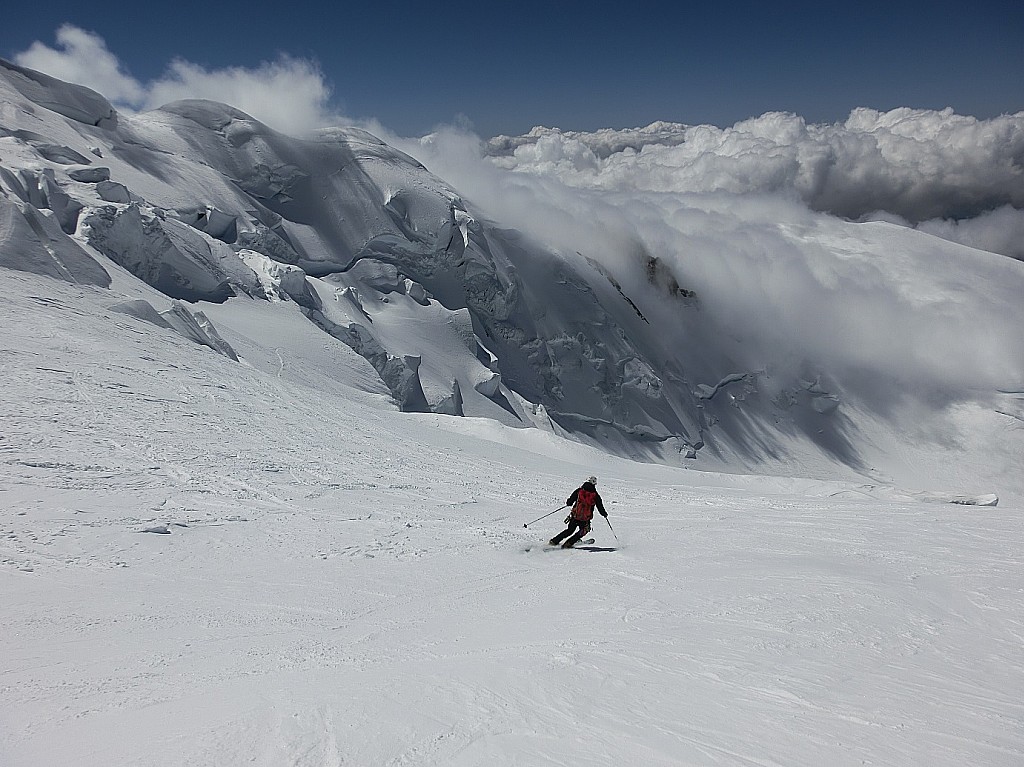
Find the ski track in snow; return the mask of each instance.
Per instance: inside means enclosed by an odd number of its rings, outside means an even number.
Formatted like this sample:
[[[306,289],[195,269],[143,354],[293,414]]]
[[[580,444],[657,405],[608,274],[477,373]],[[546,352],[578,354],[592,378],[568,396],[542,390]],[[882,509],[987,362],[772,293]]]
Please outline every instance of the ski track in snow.
[[[316,390],[303,382],[319,362],[218,319],[218,327],[245,361],[240,364],[140,321],[82,307],[110,301],[102,292],[4,274],[14,284],[2,308],[4,434],[0,440],[0,617],[0,762],[7,767],[42,764],[477,765],[487,764],[592,765],[1016,765],[1024,763],[1024,586],[1020,511],[902,502],[828,482],[720,476],[625,462],[538,432],[514,432],[485,421],[397,413],[382,395],[341,382]],[[622,543],[618,551],[523,551],[560,529],[561,512],[523,531],[522,523],[554,508],[593,470]],[[595,549],[619,545],[598,518]],[[329,338],[318,374],[331,377]]]

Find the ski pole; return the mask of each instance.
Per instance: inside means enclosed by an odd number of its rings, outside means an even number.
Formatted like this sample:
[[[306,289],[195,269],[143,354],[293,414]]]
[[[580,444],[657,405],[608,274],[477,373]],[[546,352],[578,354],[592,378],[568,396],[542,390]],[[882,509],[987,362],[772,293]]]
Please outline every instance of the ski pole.
[[[532,521],[528,523],[524,523],[524,528],[526,528],[530,525],[547,517],[563,509],[568,507],[564,505],[546,514],[539,518]]]
[[[617,535],[611,525],[610,521],[606,515],[605,517],[606,521],[615,538],[616,542],[619,542]]]

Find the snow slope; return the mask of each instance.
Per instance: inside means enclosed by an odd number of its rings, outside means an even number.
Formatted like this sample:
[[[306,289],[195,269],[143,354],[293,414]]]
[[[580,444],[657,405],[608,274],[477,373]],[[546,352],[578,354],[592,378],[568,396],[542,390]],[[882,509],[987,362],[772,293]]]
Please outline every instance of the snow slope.
[[[924,503],[864,484],[713,474],[625,461],[538,430],[512,429],[493,420],[400,413],[367,364],[342,342],[288,345],[299,325],[279,325],[273,305],[257,301],[224,303],[216,321],[241,364],[143,319],[108,313],[109,291],[8,274],[3,305],[3,471],[0,553],[4,621],[0,757],[3,765],[332,764],[766,764],[1017,765],[1024,756],[1022,712],[1020,508]],[[536,545],[559,528],[560,512],[525,531],[521,524],[555,508],[589,472],[597,472],[618,538],[601,522],[590,550],[545,552]]]
[[[1020,532],[1022,434],[1021,263],[885,224],[850,224],[780,200],[717,196],[633,198],[609,191],[565,199],[562,187],[497,185],[478,208],[416,160],[359,130],[329,130],[306,142],[278,134],[228,106],[190,100],[137,116],[118,115],[99,94],[0,62],[0,463],[0,765],[293,764],[845,764],[1018,765],[1024,755]],[[588,474],[597,473],[616,533],[598,520],[595,546],[567,553],[537,547],[561,526],[557,505]]]

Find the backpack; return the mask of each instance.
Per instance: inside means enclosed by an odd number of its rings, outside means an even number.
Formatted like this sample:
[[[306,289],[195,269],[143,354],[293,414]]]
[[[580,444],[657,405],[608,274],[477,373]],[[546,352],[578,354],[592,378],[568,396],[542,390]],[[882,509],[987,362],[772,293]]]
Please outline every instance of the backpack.
[[[581,487],[578,492],[576,501],[573,507],[571,515],[573,519],[580,521],[589,521],[593,519],[594,508],[596,504],[598,496],[597,492],[584,489]]]

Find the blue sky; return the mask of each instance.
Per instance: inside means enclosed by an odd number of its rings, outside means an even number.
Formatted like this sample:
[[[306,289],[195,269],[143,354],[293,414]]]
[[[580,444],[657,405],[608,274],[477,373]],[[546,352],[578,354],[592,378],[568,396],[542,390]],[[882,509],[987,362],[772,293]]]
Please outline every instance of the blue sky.
[[[131,75],[143,82],[158,78],[176,56],[212,70],[229,66],[253,67],[283,54],[316,62],[331,89],[334,108],[354,118],[375,118],[397,133],[419,136],[439,124],[466,119],[480,135],[524,132],[536,124],[581,130],[644,125],[656,119],[725,125],[772,110],[793,111],[814,122],[841,120],[856,106],[942,108],[983,117],[1024,110],[1024,3],[750,3],[692,5],[661,2],[606,4],[520,2],[515,5],[457,2],[443,4],[344,2],[289,7],[282,3],[180,2],[164,5],[84,4],[79,0],[51,0],[6,17],[0,36],[0,55],[10,59],[37,40],[54,47],[56,29],[65,22],[98,34]]]

